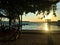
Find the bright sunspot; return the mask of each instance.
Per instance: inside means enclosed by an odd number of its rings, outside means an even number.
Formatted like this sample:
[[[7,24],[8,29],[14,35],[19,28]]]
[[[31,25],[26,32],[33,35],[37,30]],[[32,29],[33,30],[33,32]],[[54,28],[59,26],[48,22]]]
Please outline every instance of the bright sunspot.
[[[45,19],[51,19],[51,16],[49,15],[45,15]]]
[[[53,14],[52,15],[53,11],[50,11],[50,14],[46,15],[45,14],[45,19],[52,19],[52,17],[51,17]]]
[[[50,30],[48,28],[48,23],[46,23],[44,29],[45,27],[45,31],[46,31]]]

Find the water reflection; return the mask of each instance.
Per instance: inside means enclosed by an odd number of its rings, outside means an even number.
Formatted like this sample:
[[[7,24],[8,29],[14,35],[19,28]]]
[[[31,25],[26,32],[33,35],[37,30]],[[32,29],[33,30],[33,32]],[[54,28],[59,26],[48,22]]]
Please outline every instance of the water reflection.
[[[48,23],[43,23],[37,28],[44,31],[50,31],[51,29],[51,25]]]
[[[60,31],[60,26],[58,26],[54,23],[50,24],[52,23],[38,23],[34,24],[34,25],[30,23],[30,25],[26,25],[24,26],[23,24],[22,29],[25,30],[37,30],[48,31]]]
[[[48,25],[48,23],[43,24],[46,25],[44,27],[45,31],[48,31],[49,30]]]
[[[51,28],[49,23],[44,23],[44,31],[46,31],[50,32],[51,31],[50,28]]]

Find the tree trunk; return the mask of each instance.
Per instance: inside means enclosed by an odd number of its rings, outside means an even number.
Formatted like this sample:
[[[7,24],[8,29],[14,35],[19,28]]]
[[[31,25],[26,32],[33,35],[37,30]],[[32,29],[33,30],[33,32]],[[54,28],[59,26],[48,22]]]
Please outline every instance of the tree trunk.
[[[20,18],[18,14],[19,25],[18,26],[18,31],[20,28]]]
[[[10,31],[10,27],[11,25],[12,19],[10,17],[9,22],[9,29]]]
[[[0,24],[2,27],[2,16],[0,20]]]
[[[10,27],[12,20],[11,22],[12,19],[10,17],[9,21],[9,25]]]
[[[22,14],[21,16],[21,32],[22,30]]]

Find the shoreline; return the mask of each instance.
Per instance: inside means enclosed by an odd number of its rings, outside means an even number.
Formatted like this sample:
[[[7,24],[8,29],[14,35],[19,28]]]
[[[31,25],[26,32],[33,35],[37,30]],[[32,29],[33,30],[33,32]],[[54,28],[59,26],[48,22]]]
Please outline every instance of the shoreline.
[[[55,34],[60,34],[60,30],[58,31],[52,31],[48,32],[50,31],[40,30],[22,30],[22,32],[21,30],[22,34],[44,34],[48,33]]]

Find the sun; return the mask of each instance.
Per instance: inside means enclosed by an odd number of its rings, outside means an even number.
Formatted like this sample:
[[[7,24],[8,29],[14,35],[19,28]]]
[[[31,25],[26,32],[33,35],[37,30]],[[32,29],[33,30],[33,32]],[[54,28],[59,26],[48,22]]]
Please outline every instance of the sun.
[[[51,19],[51,14],[47,15],[45,15],[45,19]]]
[[[45,17],[45,21],[47,19],[53,20],[52,16],[53,18],[53,13],[52,9],[48,15],[46,13]]]

